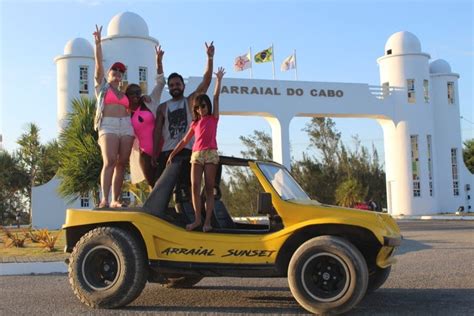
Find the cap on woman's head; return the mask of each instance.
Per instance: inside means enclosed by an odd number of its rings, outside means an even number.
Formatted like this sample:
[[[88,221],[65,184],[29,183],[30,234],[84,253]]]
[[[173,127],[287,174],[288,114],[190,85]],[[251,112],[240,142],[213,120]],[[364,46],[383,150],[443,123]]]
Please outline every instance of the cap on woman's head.
[[[126,67],[123,63],[119,62],[115,62],[109,69],[109,71],[113,69],[116,70],[120,71],[121,73],[125,73],[126,71]]]

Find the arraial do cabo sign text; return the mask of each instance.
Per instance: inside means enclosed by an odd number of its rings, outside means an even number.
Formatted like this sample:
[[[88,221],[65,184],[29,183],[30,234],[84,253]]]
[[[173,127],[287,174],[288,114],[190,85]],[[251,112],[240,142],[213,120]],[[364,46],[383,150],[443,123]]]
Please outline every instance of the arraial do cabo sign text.
[[[300,96],[309,95],[313,97],[319,97],[340,98],[344,96],[343,90],[325,89],[320,89],[312,88],[308,89],[298,88],[290,88],[280,89],[279,87],[245,86],[232,85],[230,86],[224,85],[221,90],[221,94],[246,95],[262,95],[269,96],[267,95],[278,96],[284,95],[289,96]]]

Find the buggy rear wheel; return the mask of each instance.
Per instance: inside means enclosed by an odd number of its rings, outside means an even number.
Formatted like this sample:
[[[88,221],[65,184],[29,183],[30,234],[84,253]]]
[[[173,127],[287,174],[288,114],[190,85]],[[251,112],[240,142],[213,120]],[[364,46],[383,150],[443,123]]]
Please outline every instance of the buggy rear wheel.
[[[126,305],[138,297],[146,284],[148,273],[146,255],[136,238],[124,229],[113,227],[101,227],[91,230],[81,238],[74,248],[70,258],[69,267],[69,281],[75,294],[82,303],[94,308],[114,308]]]

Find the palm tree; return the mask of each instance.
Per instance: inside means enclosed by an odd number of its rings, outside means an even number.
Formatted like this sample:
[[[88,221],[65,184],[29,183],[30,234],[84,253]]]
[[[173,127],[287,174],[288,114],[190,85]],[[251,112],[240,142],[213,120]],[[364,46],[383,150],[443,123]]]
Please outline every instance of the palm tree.
[[[58,190],[61,196],[67,198],[71,202],[82,196],[87,196],[91,193],[95,205],[99,203],[99,197],[100,175],[102,164],[100,149],[97,142],[98,135],[94,128],[93,122],[95,113],[95,100],[83,97],[72,101],[72,110],[67,119],[67,126],[61,133],[59,137],[60,154],[59,157],[60,164],[57,176],[61,181]]]
[[[146,181],[143,181],[139,183],[133,184],[129,181],[125,181],[124,183],[123,190],[126,192],[130,192],[134,197],[134,202],[132,206],[139,206],[143,205],[143,204],[148,197],[151,191],[151,188]]]
[[[359,201],[363,201],[367,193],[367,190],[364,190],[363,186],[355,179],[349,178],[343,182],[339,185],[336,191],[336,203],[341,206],[348,207],[352,207]]]

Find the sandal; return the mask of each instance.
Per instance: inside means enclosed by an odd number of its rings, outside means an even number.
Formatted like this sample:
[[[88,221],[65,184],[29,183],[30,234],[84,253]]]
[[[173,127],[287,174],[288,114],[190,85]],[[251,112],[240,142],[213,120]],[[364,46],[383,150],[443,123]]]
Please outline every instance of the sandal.
[[[125,207],[124,203],[118,202],[119,201],[115,201],[111,203],[110,206],[112,208],[121,208]]]
[[[97,206],[96,208],[109,208],[109,203],[106,201],[101,201]]]
[[[194,222],[194,223],[186,225],[186,230],[188,231],[192,231],[201,226],[201,223],[198,223]]]
[[[204,225],[203,228],[203,232],[209,232],[213,230],[213,227],[210,225]]]

